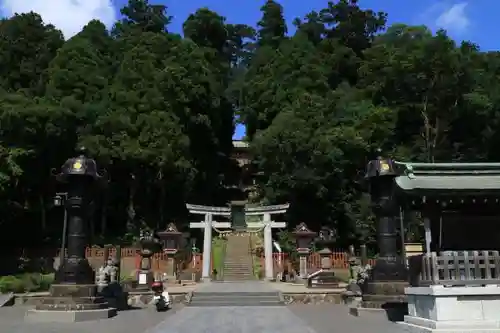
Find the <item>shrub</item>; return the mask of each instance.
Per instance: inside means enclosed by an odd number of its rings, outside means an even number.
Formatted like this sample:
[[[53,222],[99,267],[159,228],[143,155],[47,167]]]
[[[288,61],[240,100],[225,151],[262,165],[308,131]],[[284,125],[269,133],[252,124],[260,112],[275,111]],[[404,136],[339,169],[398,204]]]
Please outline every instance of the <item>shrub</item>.
[[[6,276],[0,277],[0,293],[6,293],[11,292],[18,293],[29,292],[44,291],[48,290],[53,282],[54,278],[53,274],[27,273],[22,275],[14,276]]]

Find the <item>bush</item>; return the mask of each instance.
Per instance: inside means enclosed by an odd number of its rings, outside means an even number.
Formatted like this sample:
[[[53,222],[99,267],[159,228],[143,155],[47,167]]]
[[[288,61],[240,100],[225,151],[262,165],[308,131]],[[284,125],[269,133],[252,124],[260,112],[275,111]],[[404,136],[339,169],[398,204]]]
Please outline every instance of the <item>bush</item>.
[[[14,276],[4,276],[0,278],[0,292],[3,293],[13,292],[16,293],[20,293],[24,291],[24,288],[23,281]]]
[[[6,293],[10,292],[19,293],[28,292],[45,291],[49,290],[50,286],[53,282],[54,278],[53,274],[27,273],[22,275],[14,276],[6,276],[0,277],[0,293]]]

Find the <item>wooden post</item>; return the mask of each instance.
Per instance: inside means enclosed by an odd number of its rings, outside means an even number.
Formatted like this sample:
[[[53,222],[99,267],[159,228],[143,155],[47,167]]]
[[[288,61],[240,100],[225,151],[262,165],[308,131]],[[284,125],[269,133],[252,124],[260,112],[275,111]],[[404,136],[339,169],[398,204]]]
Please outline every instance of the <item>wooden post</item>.
[[[104,245],[103,252],[103,262],[102,266],[104,266],[104,268],[107,264],[107,261],[110,255],[110,245],[106,244],[108,245]]]
[[[117,272],[116,279],[119,283],[121,280],[120,281],[121,274],[120,276],[121,270],[121,246],[119,245],[118,244],[115,248],[115,259],[117,266]]]

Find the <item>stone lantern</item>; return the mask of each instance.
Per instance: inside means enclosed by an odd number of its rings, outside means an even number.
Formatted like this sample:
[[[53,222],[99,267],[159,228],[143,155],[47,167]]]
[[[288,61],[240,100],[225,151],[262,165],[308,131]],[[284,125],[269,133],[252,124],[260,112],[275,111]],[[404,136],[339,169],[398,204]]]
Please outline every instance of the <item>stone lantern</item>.
[[[175,256],[179,252],[183,238],[183,233],[179,232],[175,224],[171,222],[164,231],[156,233],[159,237],[163,244],[163,251],[167,256],[167,277],[175,277],[177,265]]]
[[[326,247],[319,251],[318,252],[319,256],[320,254],[321,264],[321,269],[324,270],[331,270],[332,266],[332,253],[333,253],[330,249]]]
[[[162,246],[159,240],[155,237],[153,232],[144,230],[140,234],[140,238],[138,242],[139,248],[139,254],[141,257],[140,265],[138,275],[138,289],[149,290],[151,283],[155,280],[152,271],[151,273],[152,260],[152,256],[156,253],[161,251]]]
[[[310,230],[304,222],[302,222],[297,226],[292,234],[294,235],[296,242],[297,248],[297,252],[299,256],[299,274],[301,278],[307,278],[307,259],[310,253],[311,249],[311,242],[316,237],[316,233]]]
[[[317,238],[315,240],[315,245],[319,247],[318,255],[320,255],[321,263],[321,270],[330,270],[332,266],[332,260],[331,256],[333,252],[331,250],[332,245],[336,242],[336,236],[334,230],[325,226],[321,228]]]

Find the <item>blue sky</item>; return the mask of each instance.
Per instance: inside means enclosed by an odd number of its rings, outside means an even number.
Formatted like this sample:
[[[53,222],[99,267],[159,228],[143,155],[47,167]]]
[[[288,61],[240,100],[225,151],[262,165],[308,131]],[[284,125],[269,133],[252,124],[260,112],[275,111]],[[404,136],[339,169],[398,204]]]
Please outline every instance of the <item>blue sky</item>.
[[[500,6],[500,0],[447,0],[443,1],[429,0],[360,0],[359,5],[364,8],[387,12],[389,24],[400,23],[415,25],[424,24],[433,29],[444,28],[456,40],[470,40],[480,45],[483,50],[500,50],[500,41],[494,37]],[[9,16],[16,12],[25,12],[34,11],[40,13],[45,21],[52,24],[61,29],[67,38],[76,33],[91,19],[95,18],[99,19],[108,25],[112,24],[119,14],[119,10],[128,0],[0,0],[1,11],[4,16]],[[150,3],[161,3],[167,5],[169,14],[174,17],[169,30],[176,32],[182,32],[182,24],[189,14],[195,12],[198,8],[207,7],[226,17],[228,23],[240,23],[255,25],[260,18],[259,8],[264,4],[265,0],[241,0],[237,1],[219,0],[150,0]],[[312,0],[305,1],[295,0],[281,0],[289,26],[292,29],[291,21],[296,17],[302,17],[312,10],[318,10],[325,7],[328,1]],[[235,138],[241,138],[244,134],[244,129],[240,126],[235,133]]]

